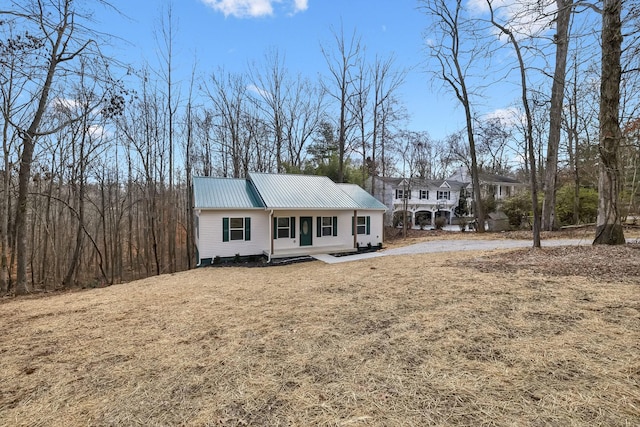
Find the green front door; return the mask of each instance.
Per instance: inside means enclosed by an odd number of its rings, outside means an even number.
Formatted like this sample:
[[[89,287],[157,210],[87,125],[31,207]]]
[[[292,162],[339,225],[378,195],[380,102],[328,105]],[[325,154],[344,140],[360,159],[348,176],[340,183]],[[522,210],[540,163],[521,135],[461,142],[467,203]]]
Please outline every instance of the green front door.
[[[312,245],[312,223],[313,225],[312,217],[300,217],[300,246],[308,246]]]

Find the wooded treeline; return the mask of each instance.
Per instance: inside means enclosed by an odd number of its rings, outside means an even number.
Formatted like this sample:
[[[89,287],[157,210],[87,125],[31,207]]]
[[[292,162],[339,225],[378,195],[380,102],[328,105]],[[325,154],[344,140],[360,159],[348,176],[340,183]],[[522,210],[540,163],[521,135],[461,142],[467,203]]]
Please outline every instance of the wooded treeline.
[[[582,188],[598,188],[599,140],[599,38],[592,30],[601,13],[586,6],[571,7],[571,29],[559,122],[558,161],[547,160],[553,64],[545,59],[557,43],[548,30],[515,40],[525,48],[523,75],[531,80],[525,93],[531,107],[528,121],[519,106],[510,109],[510,115],[479,115],[473,107],[484,90],[491,90],[489,75],[507,79],[512,66],[500,64],[482,73],[468,61],[475,57],[504,59],[495,44],[501,41],[485,24],[482,37],[475,37],[482,27],[468,21],[457,30],[465,49],[458,49],[460,72],[452,74],[446,52],[435,48],[435,75],[466,86],[467,126],[441,140],[433,140],[426,131],[409,130],[400,90],[409,70],[392,57],[367,51],[357,32],[338,27],[326,29],[332,40],[320,48],[327,66],[319,79],[292,73],[285,53],[273,48],[239,72],[220,68],[177,74],[175,47],[179,34],[170,5],[161,12],[156,35],[159,55],[155,64],[123,64],[105,54],[114,39],[92,30],[92,20],[107,3],[75,0],[14,0],[0,8],[0,98],[3,155],[0,222],[1,290],[19,293],[70,286],[99,286],[194,267],[193,218],[190,184],[192,175],[243,177],[250,171],[323,174],[335,180],[362,183],[371,175],[390,176],[406,173],[423,178],[444,178],[461,164],[482,171],[531,179],[531,160],[536,161],[538,182],[548,182],[547,175],[554,177],[553,192],[567,184],[573,187],[577,223]],[[625,9],[624,78],[620,112],[624,144],[619,144],[621,190],[624,212],[637,212],[640,123],[637,119],[637,55],[635,10]],[[451,46],[448,39],[432,40],[433,31],[424,34],[433,48]],[[560,8],[539,10],[551,22]],[[471,49],[462,39],[472,36],[478,43]],[[557,165],[557,173],[549,174],[549,166]]]

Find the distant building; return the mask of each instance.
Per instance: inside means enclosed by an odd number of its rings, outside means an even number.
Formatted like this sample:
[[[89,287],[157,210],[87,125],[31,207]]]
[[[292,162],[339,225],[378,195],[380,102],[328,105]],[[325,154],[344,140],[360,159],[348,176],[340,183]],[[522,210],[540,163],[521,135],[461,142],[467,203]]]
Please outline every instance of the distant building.
[[[378,200],[388,207],[385,216],[385,225],[390,226],[394,224],[394,217],[402,217],[401,213],[406,209],[408,220],[411,226],[435,226],[435,218],[442,217],[446,219],[447,224],[456,224],[455,210],[459,203],[462,194],[467,199],[468,207],[472,217],[473,193],[473,187],[470,174],[463,167],[446,180],[432,180],[415,178],[381,177],[371,177],[367,180],[366,189]],[[492,174],[483,173],[479,174],[482,197],[492,196],[499,201],[515,195],[527,186],[513,178]]]
[[[515,195],[527,188],[527,184],[522,183],[515,179],[509,177],[481,172],[479,177],[481,192],[483,198],[492,196],[497,200],[505,199]],[[461,167],[448,179],[466,183],[469,194],[473,196],[472,178],[466,167]]]
[[[399,178],[373,177],[367,181],[367,190],[388,208],[385,218],[385,225],[389,226],[393,225],[393,215],[406,210],[409,223],[413,226],[435,226],[435,218],[442,217],[446,219],[447,224],[451,224],[454,216],[454,209],[458,206],[461,193],[466,191],[467,183],[451,180],[429,180],[414,178]]]

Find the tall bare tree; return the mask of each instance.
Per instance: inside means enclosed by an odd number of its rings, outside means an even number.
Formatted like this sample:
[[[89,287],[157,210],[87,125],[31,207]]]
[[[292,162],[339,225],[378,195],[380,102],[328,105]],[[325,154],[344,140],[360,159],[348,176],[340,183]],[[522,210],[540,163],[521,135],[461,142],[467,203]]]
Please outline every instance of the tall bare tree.
[[[433,23],[427,34],[437,40],[429,45],[429,56],[436,61],[437,69],[432,72],[454,93],[464,110],[466,126],[466,131],[471,161],[471,171],[474,196],[474,213],[479,224],[476,228],[478,232],[484,232],[485,215],[483,210],[473,122],[472,101],[472,91],[467,82],[469,71],[474,64],[483,54],[471,22],[463,17],[463,0],[450,1],[446,0],[421,0],[421,9],[432,19]]]
[[[337,102],[339,111],[338,128],[338,159],[339,165],[337,182],[344,182],[344,176],[345,158],[348,147],[348,133],[353,123],[349,108],[350,99],[354,94],[351,83],[362,53],[361,39],[354,31],[349,39],[345,38],[344,29],[341,25],[340,31],[333,31],[336,52],[326,46],[321,46],[322,53],[326,61],[330,75],[329,79],[324,83],[325,91]]]
[[[276,49],[266,52],[264,59],[264,68],[262,71],[259,66],[254,65],[251,70],[251,76],[256,94],[258,99],[257,104],[266,117],[266,120],[270,128],[274,141],[276,161],[276,172],[283,172],[283,148],[285,136],[285,105],[290,95],[289,91],[291,88],[288,74],[284,59]]]
[[[174,141],[176,116],[179,103],[179,96],[176,92],[176,83],[174,79],[175,56],[174,51],[174,46],[177,28],[177,23],[173,11],[173,5],[169,3],[160,19],[156,36],[156,41],[159,47],[160,73],[162,79],[165,84],[166,118],[166,137],[168,145],[168,192],[163,191],[163,203],[166,207],[167,218],[166,225],[169,272],[175,272],[177,267],[176,247],[177,201],[174,189],[175,181],[174,173],[175,169],[175,145]]]
[[[520,76],[521,86],[521,97],[526,119],[525,138],[527,142],[527,146],[530,174],[530,187],[532,200],[533,222],[533,247],[538,248],[541,246],[540,235],[540,213],[538,209],[537,177],[535,155],[535,146],[533,138],[533,118],[529,103],[527,87],[527,68],[522,55],[522,50],[513,30],[509,28],[505,25],[497,21],[491,0],[486,0],[490,13],[491,24],[499,30],[502,34],[506,35],[516,54]]]
[[[377,56],[371,66],[371,76],[373,88],[372,93],[373,98],[372,102],[371,151],[371,160],[370,175],[375,176],[385,168],[379,168],[381,153],[384,156],[385,129],[389,129],[394,119],[400,116],[391,114],[396,99],[395,97],[396,93],[405,80],[407,72],[406,69],[400,70],[396,70],[394,66],[395,62],[395,57],[391,56],[384,58]],[[374,194],[375,186],[371,185],[372,194]]]
[[[80,22],[86,17],[81,14],[75,1],[71,0],[30,0],[22,3],[11,2],[12,9],[0,12],[5,17],[24,29],[33,40],[39,41],[40,46],[32,52],[30,70],[24,70],[24,74],[30,77],[30,101],[34,106],[29,112],[29,116],[24,127],[14,123],[21,137],[22,147],[20,154],[20,163],[18,175],[18,191],[15,227],[16,241],[16,294],[23,294],[30,291],[27,275],[28,260],[27,253],[28,226],[27,221],[29,183],[34,153],[39,136],[55,133],[56,129],[43,128],[43,120],[58,79],[68,78],[72,73],[73,63],[83,56],[99,57],[98,50],[92,48],[95,42]],[[66,64],[64,75],[59,71]],[[62,123],[63,128],[69,123]]]

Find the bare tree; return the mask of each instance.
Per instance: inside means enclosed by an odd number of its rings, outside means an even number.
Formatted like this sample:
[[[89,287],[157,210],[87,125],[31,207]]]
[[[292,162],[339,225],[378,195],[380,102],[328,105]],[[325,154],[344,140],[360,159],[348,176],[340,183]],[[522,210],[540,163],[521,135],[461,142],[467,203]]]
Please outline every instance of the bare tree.
[[[175,93],[174,69],[175,65],[174,54],[174,47],[177,24],[174,17],[172,4],[168,4],[165,12],[166,16],[161,16],[156,41],[159,46],[160,74],[165,85],[166,117],[166,137],[168,145],[168,193],[162,195],[163,203],[166,207],[167,213],[167,220],[164,224],[166,228],[167,236],[168,262],[170,272],[175,272],[177,268],[176,244],[177,208],[177,201],[174,189],[175,181],[174,175],[175,165],[174,159],[175,145],[174,140],[176,116],[179,103],[179,94]]]
[[[351,84],[353,77],[352,73],[356,70],[360,59],[362,49],[360,39],[354,31],[349,40],[345,38],[344,30],[341,25],[339,33],[334,30],[333,35],[337,50],[336,53],[325,46],[321,46],[322,53],[327,63],[330,77],[324,84],[325,91],[337,102],[339,111],[338,128],[338,159],[339,165],[337,182],[344,182],[344,171],[345,159],[348,148],[348,133],[353,123],[349,108],[350,99],[354,94]]]
[[[0,269],[0,293],[8,292],[11,282],[11,277],[9,253],[16,253],[9,248],[14,245],[14,240],[10,236],[13,221],[14,221],[11,208],[14,197],[15,178],[13,172],[18,160],[18,142],[20,135],[12,130],[12,123],[21,123],[24,119],[19,116],[20,104],[19,100],[27,92],[28,82],[22,72],[29,67],[29,52],[40,47],[41,41],[18,36],[14,27],[15,23],[5,22],[3,26],[6,39],[0,41],[0,85],[0,110],[2,114],[2,152],[3,160],[1,177],[2,183],[1,189],[2,199],[0,215]]]
[[[471,91],[467,84],[468,73],[471,67],[483,54],[470,21],[464,19],[462,0],[457,0],[453,2],[446,0],[421,0],[422,10],[433,19],[433,25],[430,29],[429,35],[437,39],[429,46],[430,50],[429,55],[436,62],[438,69],[432,72],[454,93],[464,110],[471,163],[470,167],[474,196],[474,211],[478,222],[480,226],[476,228],[478,232],[484,232],[485,217],[481,201],[481,193],[473,123]],[[467,38],[463,39],[464,34]]]
[[[497,21],[492,4],[491,0],[487,0],[490,13],[491,24],[501,31],[502,34],[506,35],[516,54],[520,73],[521,87],[521,94],[522,104],[525,111],[526,124],[525,135],[528,150],[530,174],[530,187],[532,200],[533,220],[533,247],[538,249],[541,245],[540,238],[540,214],[538,208],[537,183],[537,177],[535,155],[535,146],[533,138],[533,118],[529,104],[527,86],[527,77],[526,73],[527,69],[524,61],[519,43],[513,31]]]
[[[324,101],[323,92],[318,85],[314,85],[308,80],[298,76],[293,86],[293,90],[285,105],[285,111],[287,116],[285,122],[285,133],[287,142],[288,158],[288,162],[293,170],[300,170],[304,159],[303,156],[306,148],[314,133],[317,129],[323,116],[324,106]]]
[[[370,147],[370,137],[369,124],[370,116],[369,112],[370,108],[370,104],[371,80],[368,68],[363,57],[360,57],[357,64],[355,66],[356,72],[353,78],[352,84],[354,93],[350,100],[348,107],[354,119],[357,134],[356,139],[359,142],[358,147],[362,161],[361,169],[362,175],[362,183],[366,182],[367,174],[367,154]]]
[[[34,152],[38,138],[46,134],[55,133],[56,129],[43,128],[43,119],[58,78],[63,79],[71,75],[72,64],[83,56],[100,57],[98,50],[92,48],[94,42],[80,22],[86,17],[82,16],[73,0],[31,0],[22,4],[12,3],[14,9],[0,12],[6,17],[25,29],[33,40],[37,40],[40,44],[31,57],[30,69],[23,72],[30,77],[30,101],[35,107],[29,111],[29,116],[24,127],[14,122],[21,137],[22,146],[18,176],[18,190],[15,228],[16,240],[16,259],[17,263],[15,292],[20,295],[30,291],[27,276],[27,241],[28,237],[27,210],[29,187]],[[65,74],[58,73],[66,63]]]
[[[283,148],[285,137],[285,106],[290,96],[289,91],[291,87],[284,59],[275,48],[265,54],[264,61],[264,69],[262,70],[255,65],[251,68],[250,76],[253,81],[253,88],[257,99],[256,103],[261,111],[265,116],[265,120],[269,124],[270,130],[274,140],[276,163],[276,170],[278,173],[283,171]]]
[[[477,136],[477,154],[482,155],[483,159],[478,161],[482,166],[483,171],[495,174],[507,174],[509,170],[508,162],[507,149],[512,137],[512,129],[499,117],[490,117],[482,120],[478,120],[475,129]]]
[[[246,165],[247,130],[246,124],[250,123],[247,116],[250,109],[250,103],[247,80],[244,75],[236,73],[229,73],[221,69],[210,77],[209,83],[205,85],[206,96],[212,103],[213,107],[212,116],[213,120],[211,124],[219,145],[219,153],[221,158],[222,176],[242,177],[244,172],[243,161]]]
[[[393,119],[399,117],[390,114],[395,100],[395,94],[403,83],[406,77],[406,70],[395,70],[394,65],[395,61],[395,57],[391,56],[385,59],[377,56],[376,57],[372,66],[371,74],[373,89],[372,111],[371,148],[371,162],[370,173],[373,177],[378,175],[379,151],[384,155],[384,151],[385,129],[389,128]],[[375,187],[372,185],[371,189],[373,194]]]

